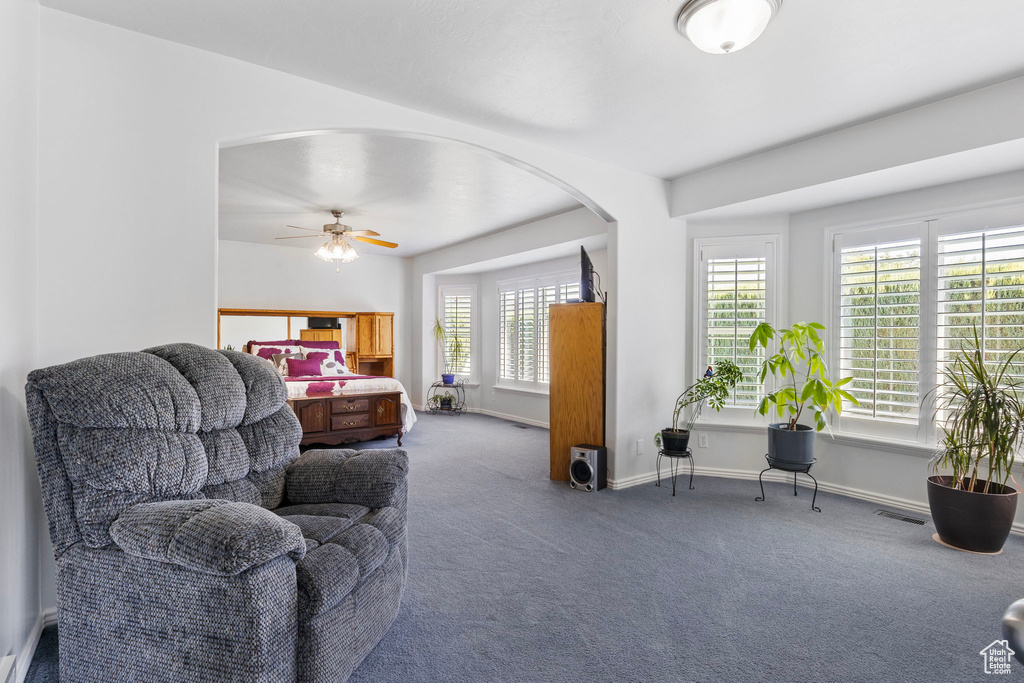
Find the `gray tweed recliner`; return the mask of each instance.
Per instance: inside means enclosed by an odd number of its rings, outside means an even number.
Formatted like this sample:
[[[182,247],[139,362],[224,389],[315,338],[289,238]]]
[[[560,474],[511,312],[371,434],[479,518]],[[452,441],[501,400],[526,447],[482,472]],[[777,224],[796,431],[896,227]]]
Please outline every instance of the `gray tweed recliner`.
[[[406,507],[408,460],[403,450],[319,450],[298,454],[301,428],[286,399],[283,381],[269,363],[244,353],[212,350],[191,344],[171,344],[139,352],[102,355],[31,372],[26,390],[39,474],[57,563],[60,679],[77,682],[148,681],[343,682],[388,630],[398,611],[407,576]]]

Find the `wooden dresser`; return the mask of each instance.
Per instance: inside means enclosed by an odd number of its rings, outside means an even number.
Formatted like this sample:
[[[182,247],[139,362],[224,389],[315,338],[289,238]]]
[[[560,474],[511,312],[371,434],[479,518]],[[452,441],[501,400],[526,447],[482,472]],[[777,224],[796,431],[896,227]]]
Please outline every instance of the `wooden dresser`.
[[[605,376],[604,319],[603,304],[599,303],[552,304],[549,308],[550,356],[549,422],[550,426],[550,480],[569,481],[570,447],[581,444],[605,446]]]
[[[303,431],[301,445],[319,444],[336,445],[364,441],[383,436],[397,436],[400,447],[402,438],[401,397],[400,392],[379,392],[343,396],[327,396],[287,400],[298,417]]]

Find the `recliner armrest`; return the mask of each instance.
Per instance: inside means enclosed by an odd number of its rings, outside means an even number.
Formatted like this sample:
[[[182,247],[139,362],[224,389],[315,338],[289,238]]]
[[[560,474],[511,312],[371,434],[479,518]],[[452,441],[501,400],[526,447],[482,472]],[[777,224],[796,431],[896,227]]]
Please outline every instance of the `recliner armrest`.
[[[299,561],[305,554],[305,541],[298,526],[261,507],[247,503],[205,499],[201,500],[180,500],[138,504],[124,510],[110,527],[110,534],[116,545],[129,555],[179,565],[206,573],[218,575],[235,575],[285,554]]]
[[[406,508],[408,457],[403,449],[352,450],[348,449],[308,450],[287,468],[286,491],[288,500],[293,503],[353,503],[367,506],[371,508],[394,507],[404,512]]]

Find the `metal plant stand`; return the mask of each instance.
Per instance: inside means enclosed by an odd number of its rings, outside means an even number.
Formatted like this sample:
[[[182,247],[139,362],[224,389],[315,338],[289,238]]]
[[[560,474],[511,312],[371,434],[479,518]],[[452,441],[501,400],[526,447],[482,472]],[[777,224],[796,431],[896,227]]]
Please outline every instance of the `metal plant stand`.
[[[428,391],[428,410],[430,414],[460,415],[466,412],[465,391],[464,386],[467,380],[457,380],[452,384],[445,384],[442,382],[434,382],[430,387]],[[450,407],[442,407],[440,402],[431,404],[430,398],[436,394],[451,393],[450,390],[454,391],[454,397],[451,403]]]
[[[657,462],[657,481],[656,486],[661,486],[661,459],[664,457],[670,458],[671,464],[672,496],[676,496],[676,483],[680,460],[685,459],[689,460],[690,467],[689,490],[695,489],[692,484],[694,471],[694,466],[692,452],[689,448],[684,452],[676,452],[663,449],[659,450]]]
[[[810,464],[797,464],[785,461],[773,460],[766,453],[765,457],[769,466],[760,472],[759,477],[759,482],[761,489],[761,495],[754,500],[760,502],[765,500],[765,496],[762,477],[764,473],[772,469],[776,469],[793,473],[794,496],[798,495],[796,476],[799,472],[805,474],[813,480],[814,484],[814,490],[812,498],[811,509],[820,513],[821,509],[815,506],[816,497],[818,490],[818,482],[810,473],[811,468],[816,462],[816,458]]]

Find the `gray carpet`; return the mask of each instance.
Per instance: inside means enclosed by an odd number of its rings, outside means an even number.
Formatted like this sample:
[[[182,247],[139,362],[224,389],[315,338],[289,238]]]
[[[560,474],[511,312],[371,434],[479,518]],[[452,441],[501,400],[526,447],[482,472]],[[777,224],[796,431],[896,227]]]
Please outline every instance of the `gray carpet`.
[[[984,681],[980,650],[998,636],[1001,612],[1023,593],[1024,538],[1011,537],[1002,556],[984,557],[948,550],[930,540],[934,529],[874,515],[879,506],[833,495],[819,494],[820,514],[811,511],[809,490],[794,498],[791,486],[766,483],[768,502],[756,503],[757,482],[697,477],[694,492],[646,486],[587,495],[547,480],[547,432],[477,415],[423,417],[405,442],[412,461],[410,496],[410,582],[397,623],[351,678],[354,682],[419,681]]]

